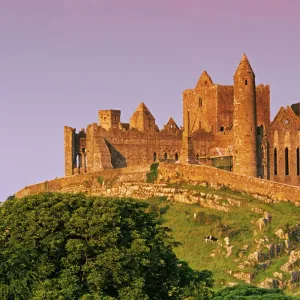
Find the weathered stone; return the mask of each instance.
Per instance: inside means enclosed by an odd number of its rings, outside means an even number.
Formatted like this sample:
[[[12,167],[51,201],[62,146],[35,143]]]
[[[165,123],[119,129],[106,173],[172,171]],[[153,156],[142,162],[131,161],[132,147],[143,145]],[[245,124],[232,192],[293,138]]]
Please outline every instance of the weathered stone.
[[[269,257],[267,256],[269,255],[262,252],[257,251],[253,253],[248,256],[249,260],[251,260],[257,262],[262,262],[268,259]]]
[[[279,279],[282,280],[283,280],[283,274],[279,272],[274,272],[273,275],[274,277]]]
[[[251,284],[251,283],[254,278],[254,274],[250,273],[240,272],[235,272],[231,274],[236,278],[246,282],[247,284]]]
[[[281,239],[285,239],[285,234],[283,230],[281,229],[277,229],[279,230],[275,231],[275,235],[276,235]]]
[[[268,278],[266,279],[258,285],[261,287],[264,288],[279,288],[279,281],[278,279]]]
[[[280,268],[282,271],[287,272],[294,270],[295,268],[299,268],[300,264],[300,250],[298,251],[291,251],[289,258],[289,261]]]
[[[264,227],[266,227],[266,226],[268,222],[268,220],[264,218],[259,218],[256,223],[259,228],[259,231],[263,231]]]

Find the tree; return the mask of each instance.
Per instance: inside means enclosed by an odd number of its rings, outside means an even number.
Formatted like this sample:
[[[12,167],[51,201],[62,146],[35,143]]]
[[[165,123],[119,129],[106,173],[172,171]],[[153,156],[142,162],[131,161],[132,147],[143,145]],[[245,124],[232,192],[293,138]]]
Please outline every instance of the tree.
[[[19,199],[15,198],[5,202],[0,208],[0,299],[81,299],[85,300],[100,299],[183,299],[190,296],[207,299],[211,296],[207,287],[212,285],[211,272],[207,271],[198,272],[193,270],[184,262],[179,261],[172,249],[178,245],[169,234],[169,229],[159,225],[152,214],[145,213],[147,204],[128,199],[119,199],[92,197],[81,194],[44,193]]]

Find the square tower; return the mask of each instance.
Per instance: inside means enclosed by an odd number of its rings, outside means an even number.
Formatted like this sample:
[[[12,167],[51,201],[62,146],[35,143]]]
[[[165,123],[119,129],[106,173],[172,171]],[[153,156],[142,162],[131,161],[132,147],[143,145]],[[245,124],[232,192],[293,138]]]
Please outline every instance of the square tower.
[[[119,128],[120,119],[121,111],[119,110],[99,110],[98,113],[99,125],[103,128],[108,131],[113,128],[115,128],[113,129]]]

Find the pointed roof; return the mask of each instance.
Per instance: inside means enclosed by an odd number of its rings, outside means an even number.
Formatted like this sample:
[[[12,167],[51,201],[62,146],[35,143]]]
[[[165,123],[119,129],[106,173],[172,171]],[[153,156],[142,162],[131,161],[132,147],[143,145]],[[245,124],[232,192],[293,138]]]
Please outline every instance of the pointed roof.
[[[168,126],[169,125],[174,125],[174,129],[180,130],[179,129],[179,127],[178,126],[172,117],[170,117],[170,118],[166,125]]]
[[[148,109],[144,103],[145,102],[141,102],[136,110],[136,112],[149,112],[150,113],[149,109]]]
[[[211,78],[207,72],[207,71],[204,70],[201,75],[196,86],[196,88],[200,87],[201,86],[208,86],[213,85],[213,82]]]
[[[244,53],[237,69],[234,76],[250,75],[255,76],[255,75],[248,59],[245,53]]]

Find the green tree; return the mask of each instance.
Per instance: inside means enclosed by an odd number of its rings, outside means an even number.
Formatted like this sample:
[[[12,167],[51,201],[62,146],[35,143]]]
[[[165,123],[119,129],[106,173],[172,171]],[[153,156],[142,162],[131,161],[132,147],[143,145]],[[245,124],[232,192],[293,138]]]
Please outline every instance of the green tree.
[[[200,299],[208,299],[211,295],[207,287],[212,285],[211,273],[207,271],[198,272],[193,270],[184,262],[179,261],[172,250],[177,244],[169,234],[170,229],[160,226],[153,215],[145,213],[148,204],[127,199],[113,199],[87,196],[83,194],[69,194],[45,193],[20,199],[16,198],[5,202],[0,208],[0,299],[82,299],[86,300],[107,299],[183,299],[189,297]]]
[[[227,287],[216,292],[212,300],[292,300],[297,298],[284,295],[283,291],[279,289],[266,289],[248,285],[238,285],[231,287]]]

